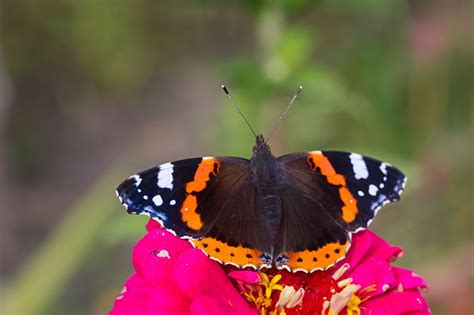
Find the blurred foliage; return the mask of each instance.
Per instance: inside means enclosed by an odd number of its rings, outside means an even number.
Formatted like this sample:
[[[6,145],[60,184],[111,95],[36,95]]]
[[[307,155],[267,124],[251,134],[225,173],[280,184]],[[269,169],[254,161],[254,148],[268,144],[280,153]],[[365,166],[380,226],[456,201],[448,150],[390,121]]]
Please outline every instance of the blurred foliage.
[[[7,0],[2,3],[2,47],[7,71],[13,83],[15,95],[6,123],[8,166],[16,176],[26,182],[55,163],[50,154],[53,147],[77,138],[61,138],[61,130],[67,129],[69,121],[95,115],[108,106],[120,112],[133,113],[156,73],[173,73],[181,64],[188,68],[189,76],[197,75],[189,64],[197,63],[212,67],[219,81],[225,82],[256,130],[267,134],[298,86],[303,85],[303,92],[271,141],[274,154],[320,149],[353,151],[380,158],[398,166],[408,174],[409,182],[401,203],[389,206],[372,226],[387,239],[406,248],[407,256],[400,263],[415,268],[421,275],[425,266],[448,266],[452,253],[472,243],[473,204],[472,195],[473,154],[472,147],[474,94],[472,89],[474,63],[470,25],[472,9],[468,4],[447,4],[440,0],[431,6],[422,1],[386,1],[364,0],[350,6],[347,1],[265,0],[222,3],[209,1],[192,2],[186,1],[166,2],[119,0],[78,1],[66,0],[28,1]],[[113,214],[119,207],[109,194],[123,173],[131,173],[127,162],[140,154],[134,139],[121,138],[120,149],[128,151],[109,164],[109,168],[78,200],[44,242],[15,275],[1,275],[8,280],[6,305],[11,314],[85,314],[106,312],[124,280],[131,271],[128,260],[130,247],[143,233],[144,219]],[[192,135],[198,143],[208,141],[218,154],[249,156],[254,139],[223,94],[214,110],[218,116],[209,122],[209,135]],[[457,309],[454,300],[438,298],[446,293],[442,287],[435,287],[429,297],[435,314],[447,314]],[[138,136],[148,134],[145,122],[153,123],[155,116],[140,106],[136,122],[127,122],[129,130],[138,129]],[[463,285],[472,290],[472,270],[468,265]],[[79,173],[92,166],[80,164]],[[110,143],[105,142],[94,149],[101,150]],[[181,124],[177,112],[174,124]],[[166,97],[160,95],[159,101],[166,103]],[[90,102],[91,95],[101,101]],[[94,137],[85,132],[87,141]],[[121,126],[108,132],[118,132]],[[165,107],[158,103],[158,111]]]

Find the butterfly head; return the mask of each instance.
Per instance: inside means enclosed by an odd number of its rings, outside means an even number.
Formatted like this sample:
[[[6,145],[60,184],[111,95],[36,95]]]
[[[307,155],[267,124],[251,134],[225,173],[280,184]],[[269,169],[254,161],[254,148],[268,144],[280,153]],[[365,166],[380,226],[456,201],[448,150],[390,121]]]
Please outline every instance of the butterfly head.
[[[273,155],[269,146],[262,135],[258,135],[256,138],[256,143],[253,149],[253,154],[251,160],[251,164],[255,167],[260,170],[273,167],[274,162],[277,159]]]
[[[253,154],[255,155],[261,153],[270,153],[271,151],[269,146],[265,140],[263,136],[264,135],[259,134],[256,138],[256,143],[254,147],[253,148]]]

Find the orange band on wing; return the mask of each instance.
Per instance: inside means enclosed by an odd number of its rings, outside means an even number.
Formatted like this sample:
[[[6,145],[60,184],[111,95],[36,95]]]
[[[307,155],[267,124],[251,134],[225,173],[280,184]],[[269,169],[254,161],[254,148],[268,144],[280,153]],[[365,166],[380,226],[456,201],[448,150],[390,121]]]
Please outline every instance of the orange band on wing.
[[[355,199],[348,189],[347,187],[340,187],[339,190],[340,197],[344,204],[342,208],[342,216],[344,221],[348,223],[353,222],[358,212],[358,207],[357,209],[356,203],[357,203]]]
[[[206,187],[211,177],[218,174],[220,167],[220,162],[210,156],[203,158],[194,175],[194,180],[186,184],[186,189],[187,195],[183,203],[180,211],[181,211],[182,220],[186,223],[188,227],[196,231],[202,228],[203,223],[199,214],[196,210],[198,205],[195,193],[203,191]]]
[[[325,157],[321,151],[314,151],[309,153],[308,158],[308,163],[314,173],[318,168],[321,174],[325,176],[328,182],[329,183],[336,186],[340,186],[339,189],[339,193],[340,197],[344,204],[342,208],[342,218],[346,223],[350,223],[354,221],[358,212],[357,201],[346,186],[346,181],[343,175],[337,174],[334,168],[327,157]]]
[[[301,269],[308,271],[311,271],[317,269],[326,269],[331,266],[335,264],[338,260],[345,256],[345,254],[350,244],[348,240],[345,244],[338,243],[330,243],[316,250],[306,250],[298,252],[289,252],[285,253],[289,260],[289,261],[283,264],[291,268],[292,270]]]
[[[326,176],[327,180],[330,184],[336,185],[340,185],[345,186],[346,184],[345,178],[341,175],[337,174],[335,170],[328,159],[319,151],[309,152],[309,158],[312,161],[308,161],[310,165],[313,172],[314,172],[319,168],[322,175]]]
[[[184,201],[181,209],[182,219],[187,225],[189,227],[194,230],[199,230],[202,226],[203,224],[201,220],[200,215],[196,212],[197,206],[197,197],[194,195],[188,195]]]
[[[196,171],[194,175],[194,181],[190,182],[186,185],[186,193],[199,192],[204,190],[206,186],[212,175],[216,175],[219,171],[220,165],[219,161],[213,158],[203,158]]]
[[[257,268],[265,263],[259,259],[262,253],[255,249],[247,248],[240,246],[231,246],[214,238],[210,237],[206,237],[199,240],[190,240],[196,248],[202,249],[206,254],[222,263],[231,263],[239,267],[243,267],[247,265],[252,265]]]

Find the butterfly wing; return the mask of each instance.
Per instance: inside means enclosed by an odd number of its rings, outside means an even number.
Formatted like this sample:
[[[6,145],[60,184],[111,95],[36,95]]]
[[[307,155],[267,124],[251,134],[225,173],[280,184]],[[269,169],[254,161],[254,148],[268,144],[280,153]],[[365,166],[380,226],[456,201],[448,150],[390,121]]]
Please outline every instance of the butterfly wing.
[[[381,208],[389,203],[398,201],[404,189],[407,178],[399,169],[387,163],[371,158],[352,153],[333,151],[324,151],[320,152],[316,151],[311,154],[320,160],[320,156],[326,157],[329,162],[336,173],[345,177],[347,188],[351,194],[357,201],[357,205],[358,211],[355,215],[354,221],[349,219],[348,226],[351,231],[357,231],[367,227]]]
[[[351,233],[367,227],[379,209],[385,204],[399,199],[407,178],[397,169],[390,165],[374,159],[351,153],[332,151],[314,151],[307,153],[299,153],[287,155],[278,159],[285,166],[288,184],[282,195],[283,225],[280,233],[281,237],[277,246],[280,256],[276,258],[277,267],[298,270],[310,271],[318,269],[325,269],[335,264],[339,259],[343,258],[350,245]]]
[[[268,264],[259,258],[269,245],[262,243],[265,228],[258,215],[256,203],[257,193],[255,185],[248,180],[249,168],[249,161],[245,159],[226,157],[203,157],[167,163],[132,176],[117,187],[117,194],[129,213],[147,215],[161,223],[166,229],[179,237],[187,239],[196,247],[201,249],[212,258],[223,263],[244,267],[249,265],[259,268]]]

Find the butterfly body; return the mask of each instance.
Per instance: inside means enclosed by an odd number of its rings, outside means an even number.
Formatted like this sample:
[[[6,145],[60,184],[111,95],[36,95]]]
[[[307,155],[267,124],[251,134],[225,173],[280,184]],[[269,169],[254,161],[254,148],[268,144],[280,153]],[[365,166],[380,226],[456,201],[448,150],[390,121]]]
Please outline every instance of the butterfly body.
[[[291,154],[275,158],[263,137],[258,135],[250,160],[233,157],[207,157],[184,160],[163,164],[132,176],[117,187],[117,194],[130,213],[145,214],[158,221],[167,229],[179,237],[189,240],[193,246],[202,250],[210,257],[222,263],[241,267],[266,268],[273,267],[295,271],[310,271],[328,268],[344,257],[350,246],[351,235],[369,224],[379,209],[387,203],[398,200],[407,179],[399,170],[386,163],[352,153],[333,151],[315,151]]]

